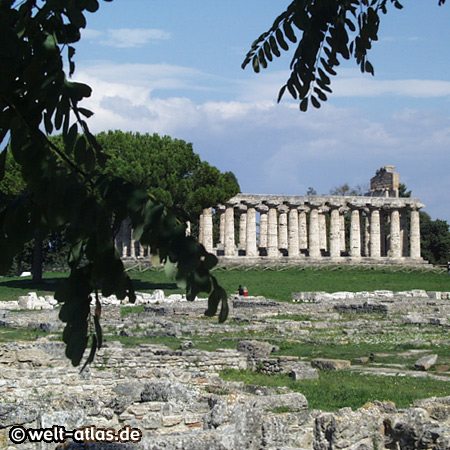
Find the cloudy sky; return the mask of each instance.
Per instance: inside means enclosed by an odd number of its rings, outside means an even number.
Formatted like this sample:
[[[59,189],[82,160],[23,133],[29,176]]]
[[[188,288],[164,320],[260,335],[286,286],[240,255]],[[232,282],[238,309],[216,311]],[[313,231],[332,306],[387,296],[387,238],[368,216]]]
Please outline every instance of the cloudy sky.
[[[407,0],[402,11],[390,7],[388,15],[382,17],[379,41],[375,43],[369,58],[375,68],[375,76],[362,75],[354,62],[342,64],[332,84],[334,94],[319,110],[299,111],[297,103],[286,97],[280,104],[276,103],[279,88],[286,82],[291,55],[286,53],[260,74],[240,67],[250,45],[288,5],[290,1],[256,0],[166,0],[116,0],[101,3],[100,11],[88,16],[88,26],[77,46],[75,80],[86,82],[94,88],[94,95],[84,104],[96,113],[88,122],[94,132],[111,129],[164,134],[193,143],[194,149],[200,156],[223,171],[232,170],[239,180],[242,192],[303,195],[311,185],[322,195],[341,184],[366,185],[379,167],[388,164],[395,165],[401,179],[426,206],[425,210],[433,217],[450,220],[450,4],[438,8],[437,1]]]

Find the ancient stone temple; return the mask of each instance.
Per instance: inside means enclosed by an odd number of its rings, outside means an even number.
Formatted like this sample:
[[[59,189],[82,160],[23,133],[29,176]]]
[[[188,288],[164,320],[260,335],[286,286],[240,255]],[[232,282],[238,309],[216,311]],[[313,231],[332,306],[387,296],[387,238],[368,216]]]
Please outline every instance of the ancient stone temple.
[[[238,194],[227,203],[216,207],[214,213],[220,215],[220,231],[217,243],[213,240],[213,208],[205,209],[201,215],[199,238],[207,250],[216,254],[223,263],[258,264],[272,263],[311,264],[341,263],[394,264],[425,264],[420,253],[420,233],[419,210],[424,206],[418,199],[398,197],[399,189],[399,179],[392,166],[383,166],[371,180],[370,192],[363,196],[315,196]]]
[[[220,261],[225,264],[334,264],[349,263],[418,265],[427,263],[420,256],[420,231],[419,210],[424,206],[417,198],[399,198],[399,178],[397,173],[393,172],[394,166],[384,166],[377,171],[370,184],[370,192],[363,196],[318,196],[238,194],[225,204],[204,210],[200,216],[198,238],[208,251],[218,256]],[[123,257],[146,258],[149,252],[132,240],[131,225],[124,223],[117,239],[117,245]],[[219,231],[214,234],[213,215],[219,224]]]

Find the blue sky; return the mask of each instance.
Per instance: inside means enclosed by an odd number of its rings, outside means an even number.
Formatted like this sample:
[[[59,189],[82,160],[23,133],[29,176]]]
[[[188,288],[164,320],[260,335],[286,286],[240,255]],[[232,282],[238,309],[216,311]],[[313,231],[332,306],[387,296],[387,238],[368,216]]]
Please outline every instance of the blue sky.
[[[375,68],[375,77],[360,73],[354,62],[342,64],[332,84],[334,93],[322,108],[301,113],[296,103],[287,97],[279,104],[275,103],[278,91],[287,78],[290,54],[286,53],[260,74],[240,67],[246,53],[254,39],[269,28],[275,18],[291,2],[267,0],[224,1],[204,0],[116,0],[101,3],[100,11],[88,16],[88,26],[77,46],[75,79],[86,82],[94,88],[94,95],[84,103],[96,113],[88,122],[94,132],[111,129],[164,134],[191,142],[200,156],[223,171],[232,170],[238,178],[242,192],[303,195],[310,185],[323,195],[341,184],[366,185],[377,169],[386,164],[395,165],[401,179],[426,206],[425,210],[434,218],[450,219],[450,4],[438,8],[437,1],[407,0],[402,11],[391,7],[388,14],[383,16],[379,36],[369,57]]]

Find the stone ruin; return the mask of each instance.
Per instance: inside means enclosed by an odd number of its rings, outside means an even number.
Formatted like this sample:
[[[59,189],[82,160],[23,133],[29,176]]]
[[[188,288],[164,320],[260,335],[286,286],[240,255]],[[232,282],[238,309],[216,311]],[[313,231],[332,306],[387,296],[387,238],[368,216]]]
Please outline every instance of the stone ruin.
[[[398,198],[399,175],[393,171],[394,166],[387,165],[379,169],[371,181],[370,192],[363,196],[318,196],[239,194],[229,200],[226,204],[204,210],[199,219],[199,240],[208,251],[218,256],[222,264],[262,265],[275,264],[303,265],[308,264],[357,264],[418,265],[425,264],[420,252],[420,228],[419,211],[424,205],[416,198]],[[132,239],[131,223],[125,222],[117,238],[117,245],[124,259],[144,261],[149,258],[149,252]],[[220,231],[218,239],[213,237],[213,214],[220,214]],[[346,220],[351,223],[349,229],[344,225]]]
[[[112,302],[104,307],[103,324],[106,334],[106,345],[100,351],[93,365],[81,373],[65,359],[63,344],[50,338],[51,334],[34,342],[0,343],[0,447],[9,450],[34,449],[55,449],[57,444],[12,444],[7,433],[14,424],[29,428],[65,426],[67,430],[94,425],[98,428],[139,428],[143,434],[141,442],[132,444],[71,444],[63,447],[76,449],[227,450],[242,449],[327,450],[448,450],[450,446],[450,397],[417,400],[408,409],[398,409],[393,403],[374,400],[355,411],[347,407],[333,413],[311,409],[304,395],[284,387],[272,388],[222,380],[218,373],[224,369],[251,369],[266,374],[286,373],[294,380],[316,378],[320,370],[348,370],[389,375],[414,374],[403,367],[365,367],[361,357],[348,361],[317,358],[309,361],[290,356],[276,356],[277,347],[260,338],[237,339],[235,349],[225,348],[210,352],[196,349],[189,340],[190,336],[204,336],[234,333],[244,329],[247,336],[272,334],[282,340],[295,338],[306,341],[316,341],[325,329],[332,331],[333,339],[362,339],[368,336],[394,335],[399,327],[406,327],[414,338],[440,335],[442,345],[450,345],[450,292],[429,292],[415,290],[395,293],[391,291],[320,293],[294,293],[292,303],[275,302],[259,297],[234,297],[230,299],[230,320],[221,325],[205,320],[203,314],[208,301],[178,302],[161,300],[147,305],[143,313],[121,317],[120,307]],[[58,309],[43,309],[39,311],[0,311],[0,326],[22,329],[60,330],[62,325],[57,319]],[[174,350],[162,345],[142,344],[132,348],[124,347],[113,338],[120,335],[141,336],[171,336],[181,339],[180,349]],[[448,375],[416,370],[414,376],[438,377],[450,382]],[[304,320],[275,319],[279,314],[284,317],[305,316]],[[372,319],[375,312],[379,320]]]

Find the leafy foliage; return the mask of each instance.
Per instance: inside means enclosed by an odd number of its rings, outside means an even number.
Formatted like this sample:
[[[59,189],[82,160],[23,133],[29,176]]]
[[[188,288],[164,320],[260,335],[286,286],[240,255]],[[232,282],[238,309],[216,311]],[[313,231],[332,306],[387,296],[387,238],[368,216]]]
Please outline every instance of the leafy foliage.
[[[92,112],[80,106],[80,102],[91,95],[91,87],[68,79],[63,69],[66,60],[70,78],[75,70],[73,44],[80,39],[80,30],[86,26],[86,13],[99,9],[98,0],[55,0],[18,2],[7,0],[0,2],[0,140],[1,144],[0,175],[4,176],[6,156],[9,151],[19,167],[27,189],[0,208],[0,273],[7,272],[16,254],[35,236],[45,236],[51,231],[65,230],[65,238],[70,248],[68,261],[70,276],[59,284],[55,296],[62,303],[60,317],[66,324],[63,335],[67,355],[75,366],[80,364],[89,341],[91,349],[86,362],[91,362],[102,341],[100,324],[101,308],[97,294],[114,295],[121,299],[127,296],[133,302],[135,298],[133,287],[114,245],[112,229],[124,219],[130,216],[135,232],[135,239],[148,246],[169,268],[175,279],[186,286],[188,300],[193,300],[199,292],[210,293],[208,314],[213,314],[221,304],[219,320],[225,320],[227,313],[226,294],[209,271],[218,261],[192,238],[185,235],[185,225],[146,192],[117,176],[103,173],[108,157],[89,130],[85,119],[91,116]],[[61,149],[47,137],[55,131],[61,132],[64,145]],[[91,293],[96,295],[95,309],[91,310]]]
[[[174,211],[179,218],[193,220],[205,208],[211,207],[224,202],[241,191],[234,175],[230,172],[223,174],[216,168],[201,160],[198,155],[194,153],[191,143],[165,136],[116,131],[97,134],[96,139],[102,146],[109,157],[105,166],[105,172],[109,174],[115,174],[128,181],[133,182],[139,187],[144,189],[156,199]]]
[[[421,254],[424,259],[435,265],[443,265],[450,261],[450,228],[448,224],[445,220],[437,219],[433,220],[428,214],[420,210],[421,249]],[[412,193],[404,183],[399,183],[399,197],[411,197]],[[408,215],[408,227],[410,218]]]
[[[421,235],[421,247],[422,257],[433,264],[443,265],[450,261],[450,228],[448,223],[444,220],[439,219],[433,220],[431,218],[426,212],[420,211]]]
[[[399,9],[404,6],[397,0],[294,0],[283,13],[276,18],[271,28],[254,41],[242,64],[242,69],[251,63],[254,71],[259,72],[261,68],[266,68],[273,58],[282,55],[280,50],[288,51],[290,44],[296,46],[290,66],[291,73],[286,83],[279,92],[278,101],[280,101],[287,89],[293,98],[299,100],[300,110],[306,111],[310,102],[315,108],[319,108],[332,92],[331,86],[331,77],[337,74],[336,69],[342,59],[348,60],[353,57],[362,72],[374,73],[374,69],[367,57],[373,41],[377,41],[381,14],[386,14],[390,4]],[[438,0],[439,5],[445,4],[445,0]]]
[[[330,190],[330,194],[332,195],[343,196],[362,196],[368,191],[367,187],[360,185],[355,186],[354,188],[350,187],[348,183],[346,183],[341,186],[334,187],[334,188]]]

